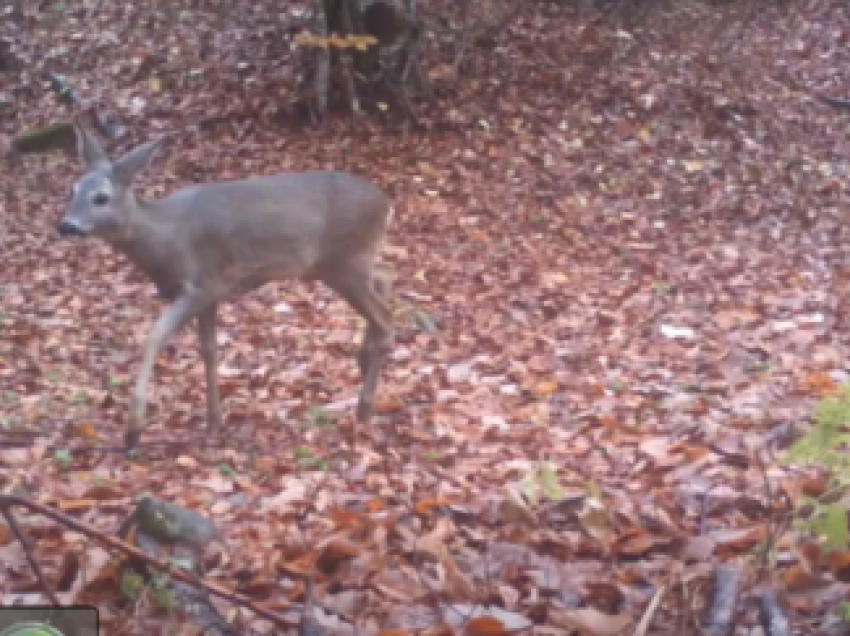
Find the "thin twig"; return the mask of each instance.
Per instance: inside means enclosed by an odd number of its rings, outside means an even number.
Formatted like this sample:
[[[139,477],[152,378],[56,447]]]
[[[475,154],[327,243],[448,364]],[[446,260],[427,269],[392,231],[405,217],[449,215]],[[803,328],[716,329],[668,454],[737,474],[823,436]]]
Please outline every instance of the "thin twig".
[[[657,590],[651,601],[647,607],[643,615],[634,632],[633,636],[645,636],[648,630],[654,616],[667,589],[666,585],[662,585]]]
[[[55,606],[60,606],[59,600],[52,587],[47,581],[38,563],[33,554],[33,549],[24,533],[18,525],[16,520],[9,507],[3,505],[2,513],[13,533],[22,546],[27,560],[34,572],[42,588],[52,604]],[[11,498],[8,496],[3,496],[2,499]]]

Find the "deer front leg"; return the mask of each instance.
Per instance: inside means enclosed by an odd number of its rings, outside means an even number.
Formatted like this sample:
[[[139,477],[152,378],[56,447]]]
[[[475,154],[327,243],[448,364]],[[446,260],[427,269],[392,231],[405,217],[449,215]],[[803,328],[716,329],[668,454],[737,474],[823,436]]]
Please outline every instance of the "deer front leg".
[[[363,381],[356,411],[357,421],[365,423],[370,419],[373,413],[376,392],[382,368],[390,352],[394,337],[391,315],[381,295],[389,291],[386,285],[376,284],[372,277],[371,263],[364,264],[355,262],[348,265],[344,271],[335,272],[326,279],[326,283],[345,299],[358,313],[366,319],[368,325],[361,349],[357,357],[358,365],[363,375]]]
[[[143,358],[136,385],[132,396],[129,426],[125,436],[125,442],[128,449],[134,448],[138,443],[144,423],[145,416],[147,391],[156,357],[171,336],[200,311],[202,304],[194,295],[186,295],[181,297],[166,309],[154,325],[149,334],[145,344]]]
[[[220,397],[217,376],[217,354],[216,327],[217,305],[213,304],[198,315],[199,346],[205,370],[206,382],[207,412],[207,419],[208,429],[217,430],[221,427],[221,416]]]

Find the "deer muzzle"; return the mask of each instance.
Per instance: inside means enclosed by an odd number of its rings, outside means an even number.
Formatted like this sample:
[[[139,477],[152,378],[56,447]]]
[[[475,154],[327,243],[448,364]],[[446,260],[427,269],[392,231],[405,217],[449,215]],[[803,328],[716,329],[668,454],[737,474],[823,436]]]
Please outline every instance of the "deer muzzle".
[[[75,222],[64,218],[58,225],[57,228],[59,235],[64,237],[73,236],[84,236],[88,233]]]

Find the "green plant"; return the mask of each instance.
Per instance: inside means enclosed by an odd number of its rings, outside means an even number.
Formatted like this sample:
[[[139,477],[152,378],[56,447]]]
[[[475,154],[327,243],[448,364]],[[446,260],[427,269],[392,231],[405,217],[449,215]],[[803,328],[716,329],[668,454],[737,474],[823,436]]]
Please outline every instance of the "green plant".
[[[54,459],[61,469],[64,470],[70,469],[73,463],[73,456],[71,450],[67,449],[58,449],[54,451]]]
[[[325,470],[327,466],[327,461],[323,458],[315,456],[309,448],[301,446],[292,449],[297,462],[300,467],[306,470]]]
[[[333,425],[335,422],[335,415],[320,406],[312,406],[307,409],[306,418],[308,426],[318,428],[324,428]]]
[[[305,470],[325,471],[327,468],[327,462],[325,459],[318,457],[314,457],[299,459],[298,463],[301,468]]]
[[[308,447],[302,446],[298,446],[293,449],[293,453],[296,459],[312,459],[314,456],[312,452]]]
[[[519,482],[519,488],[528,501],[536,506],[542,498],[552,501],[558,501],[564,497],[564,492],[559,482],[556,466],[548,462],[539,462],[526,473]]]
[[[850,547],[850,533],[848,529],[846,505],[843,501],[850,485],[850,455],[847,451],[850,446],[850,385],[844,385],[835,395],[823,399],[816,405],[813,415],[814,424],[811,430],[797,440],[788,451],[786,458],[787,463],[819,466],[827,472],[828,486],[823,494],[817,497],[804,497],[797,505],[795,520],[798,525],[823,541],[826,552]]]

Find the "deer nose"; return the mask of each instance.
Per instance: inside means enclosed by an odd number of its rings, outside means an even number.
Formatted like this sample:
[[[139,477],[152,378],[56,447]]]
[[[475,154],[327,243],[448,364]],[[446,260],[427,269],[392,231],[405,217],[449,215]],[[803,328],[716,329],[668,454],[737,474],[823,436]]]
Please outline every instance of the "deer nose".
[[[83,236],[85,234],[79,226],[75,223],[64,218],[57,226],[58,233],[62,236]]]

